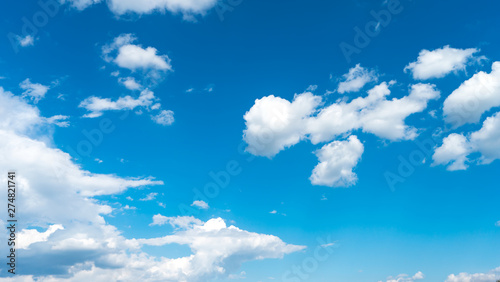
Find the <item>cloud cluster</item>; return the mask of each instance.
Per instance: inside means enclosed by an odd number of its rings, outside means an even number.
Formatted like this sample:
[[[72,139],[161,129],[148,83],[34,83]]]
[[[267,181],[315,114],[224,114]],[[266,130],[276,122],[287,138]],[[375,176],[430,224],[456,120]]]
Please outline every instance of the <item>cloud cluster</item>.
[[[90,112],[83,116],[91,119],[101,116],[106,111],[111,111],[132,110],[137,109],[136,113],[141,114],[143,109],[149,112],[154,111],[159,111],[150,115],[151,119],[158,124],[166,126],[171,125],[174,121],[174,112],[170,110],[162,110],[158,99],[150,89],[143,89],[145,84],[147,84],[146,80],[151,80],[155,83],[167,72],[172,70],[168,56],[164,55],[157,55],[157,50],[152,47],[143,48],[139,45],[132,44],[138,39],[132,34],[123,34],[113,39],[112,43],[102,46],[102,53],[104,60],[131,71],[131,75],[140,69],[142,81],[138,81],[134,76],[118,77],[118,82],[131,91],[141,90],[139,97],[135,98],[129,95],[121,97],[114,101],[109,98],[104,98],[93,96],[87,98],[82,101],[79,106]],[[119,76],[121,71],[114,71],[111,76]]]
[[[18,216],[23,219],[23,226],[19,233],[20,247],[17,252],[23,259],[23,275],[17,276],[18,281],[203,281],[216,277],[226,277],[236,270],[242,262],[267,258],[279,258],[286,254],[301,250],[305,247],[286,244],[277,237],[245,231],[232,226],[227,227],[222,219],[218,218],[203,222],[199,219],[178,217],[167,219],[160,215],[153,217],[153,225],[160,225],[168,222],[178,227],[172,234],[161,238],[143,239],[126,239],[116,227],[107,223],[104,216],[113,213],[112,206],[99,200],[94,196],[117,194],[131,188],[164,184],[150,177],[142,178],[124,178],[109,174],[97,174],[83,169],[72,161],[70,155],[39,140],[51,139],[46,136],[29,137],[37,132],[37,128],[47,124],[46,118],[42,117],[38,109],[19,97],[0,88],[0,154],[2,158],[0,170],[7,171],[13,168],[17,170],[16,182],[19,187],[17,198],[22,199],[23,209],[18,212]],[[180,258],[154,257],[141,250],[143,245],[160,245],[169,243],[187,244],[194,254]],[[6,245],[7,230],[2,220],[0,244]],[[6,198],[2,197],[0,203],[6,207]],[[6,174],[0,180],[6,183]]]
[[[467,134],[468,135],[453,133],[443,139],[443,143],[440,147],[436,148],[435,152],[433,156],[434,164],[439,165],[448,165],[447,170],[465,170],[468,166],[469,160],[468,156],[474,153],[480,153],[480,155],[476,161],[481,164],[488,164],[497,159],[500,159],[500,111],[484,121],[482,128],[477,131]]]
[[[445,282],[492,282],[496,281],[500,279],[500,267],[498,267],[486,273],[477,273],[471,274],[464,272],[457,275],[453,274],[449,275],[446,280]]]
[[[244,131],[244,139],[248,145],[247,151],[255,155],[272,157],[285,148],[293,146],[303,139],[309,139],[314,144],[331,141],[338,136],[359,129],[389,140],[403,140],[414,139],[417,135],[417,129],[405,124],[405,119],[412,114],[423,111],[427,106],[429,100],[438,98],[440,94],[433,84],[415,84],[410,87],[410,94],[399,99],[395,98],[388,101],[387,97],[391,92],[388,87],[393,84],[384,82],[371,89],[366,97],[358,97],[349,102],[342,100],[336,102],[328,106],[322,107],[322,96],[316,96],[309,92],[296,95],[292,102],[273,95],[257,99],[252,107],[244,116],[246,127]]]
[[[275,236],[255,233],[242,230],[234,226],[227,226],[223,219],[215,218],[202,222],[192,217],[167,218],[157,214],[156,221],[165,221],[177,228],[174,234],[157,238],[133,240],[141,245],[160,246],[170,244],[188,245],[192,251],[192,255],[174,260],[166,260],[161,263],[164,267],[159,268],[158,272],[167,280],[175,278],[179,281],[208,281],[209,279],[227,277],[227,274],[236,271],[244,261],[259,260],[267,258],[280,258],[287,254],[302,250],[306,247],[287,244]]]
[[[394,82],[383,82],[368,91],[368,96],[353,99],[349,102],[341,100],[325,107],[321,96],[317,96],[309,92],[295,95],[292,102],[272,95],[258,99],[248,112],[244,116],[246,127],[243,138],[249,146],[245,149],[254,155],[272,157],[281,151],[296,144],[302,140],[308,139],[314,144],[331,141],[338,137],[360,129],[365,132],[374,134],[378,137],[394,141],[414,139],[417,135],[417,129],[405,124],[405,119],[412,114],[423,111],[430,100],[439,98],[440,92],[431,84],[417,84],[410,86],[409,95],[399,98],[387,99],[391,92],[389,88]],[[311,178],[313,184],[333,186],[348,186],[354,183],[356,178],[352,171],[363,151],[361,142],[355,137],[344,143],[331,143],[317,152],[320,163],[315,169]],[[340,165],[332,165],[331,158],[338,158],[346,161]]]

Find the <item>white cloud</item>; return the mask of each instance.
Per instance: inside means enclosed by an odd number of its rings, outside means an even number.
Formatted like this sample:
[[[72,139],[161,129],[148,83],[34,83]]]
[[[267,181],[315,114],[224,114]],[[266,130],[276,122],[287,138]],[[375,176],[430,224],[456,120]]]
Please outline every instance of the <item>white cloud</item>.
[[[160,246],[170,244],[177,244],[188,245],[193,253],[189,256],[180,258],[175,261],[171,260],[163,260],[160,272],[166,280],[175,274],[178,281],[207,281],[214,278],[223,278],[236,271],[244,261],[259,260],[267,258],[280,258],[287,254],[302,250],[306,247],[286,244],[276,236],[255,233],[242,230],[234,226],[227,226],[222,218],[213,218],[206,222],[200,222],[192,218],[182,217],[182,225],[174,234],[156,238],[134,240],[141,245]],[[170,223],[176,221],[171,219]]]
[[[476,273],[472,274],[466,273],[464,272],[457,275],[453,274],[452,274],[448,276],[446,281],[444,282],[492,282],[496,281],[500,279],[500,267],[498,267],[486,273]]]
[[[110,0],[108,4],[111,11],[118,15],[122,15],[126,13],[148,14],[155,12],[163,12],[168,11],[172,13],[182,13],[187,20],[194,15],[204,15],[207,11],[215,6],[218,0],[160,0],[146,1],[124,0]]]
[[[485,120],[481,129],[471,133],[466,136],[462,134],[458,134],[454,133],[443,139],[443,144],[441,147],[437,148],[433,157],[435,164],[440,164],[444,165],[451,163],[448,167],[449,170],[466,169],[469,161],[468,156],[476,152],[480,153],[480,157],[476,161],[482,164],[488,164],[495,160],[500,159],[500,111]]]
[[[272,212],[268,212],[271,214],[277,214],[277,211],[275,210],[270,211]]]
[[[316,90],[317,90],[318,86],[319,85],[309,85],[306,90],[306,91],[313,92]]]
[[[53,124],[64,127],[69,125],[68,118],[67,116],[59,115],[47,118],[41,117],[38,108],[35,107],[28,104],[21,98],[7,91],[0,87],[0,112],[1,116],[0,123],[0,129],[8,129],[17,133],[26,134],[24,133],[29,133],[38,127],[49,124]]]
[[[142,87],[142,85],[137,82],[134,77],[127,77],[125,78],[119,78],[119,82],[124,85],[127,89],[132,90],[140,90]]]
[[[47,123],[56,125],[60,127],[67,127],[70,125],[68,120],[69,118],[69,116],[61,115],[56,115],[45,119]]]
[[[16,183],[24,188],[18,190],[17,198],[22,199],[23,208],[20,212],[24,223],[31,227],[19,233],[23,253],[25,268],[32,272],[43,271],[62,274],[69,269],[63,265],[56,266],[46,263],[56,256],[67,262],[66,266],[82,263],[92,257],[94,259],[120,250],[119,245],[124,244],[125,240],[114,227],[107,224],[102,216],[112,211],[111,207],[96,200],[94,196],[120,193],[130,188],[144,186],[164,184],[149,178],[122,178],[114,175],[98,174],[83,170],[80,166],[74,163],[70,155],[39,140],[50,140],[51,136],[42,135],[38,132],[52,132],[40,128],[47,124],[47,118],[40,116],[39,110],[18,97],[0,88],[0,153],[2,160],[0,170],[5,171],[14,168],[19,172],[16,178]],[[86,234],[87,238],[95,241],[102,247],[91,254],[76,253],[66,250],[53,251],[52,247],[69,238],[78,238],[75,234]],[[0,239],[2,245],[6,244],[6,228],[2,228]],[[7,206],[6,197],[0,197],[0,205]],[[36,227],[46,228],[50,226],[45,232],[35,231]],[[0,176],[2,182],[6,182],[6,176]]]
[[[350,132],[359,129],[393,141],[414,139],[417,135],[417,129],[405,124],[405,119],[412,114],[422,112],[427,106],[429,100],[438,98],[440,94],[432,84],[421,84],[411,85],[410,94],[401,98],[386,99],[390,92],[388,83],[384,82],[368,91],[368,96],[355,98],[349,103],[341,100],[322,108],[318,107],[323,104],[321,96],[316,96],[309,92],[296,95],[292,102],[272,95],[256,100],[254,105],[244,116],[246,127],[243,138],[248,144],[247,151],[255,155],[272,157],[282,150],[292,146],[305,139],[309,139],[314,144],[330,141],[339,136]]]
[[[21,46],[23,47],[32,46],[34,45],[35,38],[34,37],[30,35],[25,35],[27,36],[23,37],[18,36],[17,38],[20,45]]]
[[[195,225],[202,225],[203,223],[202,221],[192,216],[187,216],[167,217],[160,214],[158,214],[153,216],[153,222],[149,225],[153,226],[155,225],[162,226],[160,225],[170,224],[172,227],[186,229],[191,228]]]
[[[170,59],[165,55],[161,56],[157,55],[157,49],[153,47],[142,48],[141,46],[130,44],[122,46],[118,49],[118,54],[114,61],[118,66],[134,71],[138,69],[147,70],[151,69],[156,70],[171,70]]]
[[[178,227],[173,234],[161,238],[143,239],[125,239],[117,228],[107,223],[103,216],[112,212],[113,208],[93,196],[119,194],[130,188],[164,184],[151,178],[123,178],[113,175],[97,174],[84,170],[72,160],[69,154],[28,136],[45,123],[45,118],[39,115],[39,110],[13,94],[0,88],[0,153],[2,157],[0,172],[15,168],[19,172],[15,181],[21,188],[17,192],[23,207],[20,216],[30,228],[22,230],[19,234],[22,249],[18,250],[23,259],[24,275],[17,276],[15,281],[43,281],[206,281],[212,278],[224,278],[235,272],[244,261],[268,258],[279,258],[286,254],[301,250],[305,247],[286,244],[277,237],[245,231],[232,226],[227,227],[222,219],[213,219],[206,222],[193,218],[179,218],[168,220],[158,216],[152,220],[157,223],[168,222]],[[161,245],[169,242],[188,245],[192,249],[193,255],[175,259],[151,256],[141,250],[142,245]],[[0,245],[6,245],[7,234],[6,222],[0,220],[2,227],[0,233]],[[0,205],[6,206],[6,197],[0,197]],[[51,136],[35,136],[39,139],[48,140]],[[6,183],[6,175],[1,175],[0,182]],[[44,232],[38,231],[34,228],[45,228]],[[64,263],[53,263],[56,259]]]
[[[446,122],[451,124],[457,127],[467,123],[475,123],[479,122],[482,115],[489,110],[500,105],[500,62],[494,62],[492,65],[492,70],[489,74],[482,71],[477,73],[468,80],[463,83],[444,100],[443,112]]]
[[[340,187],[347,187],[355,184],[357,180],[357,177],[353,170],[362,156],[364,149],[363,145],[354,134],[345,141],[334,141],[331,143],[324,146],[315,152],[320,162],[314,169],[310,178],[312,184],[316,185],[320,185]]]
[[[142,107],[149,108],[157,98],[155,97],[153,92],[147,89],[141,92],[139,97],[136,99],[130,96],[121,97],[114,101],[108,98],[101,98],[93,96],[87,98],[80,103],[79,107],[84,108],[90,112],[83,117],[93,118],[98,117],[102,115],[104,111],[117,110],[131,110],[137,107]]]
[[[68,3],[74,8],[81,11],[89,7],[94,4],[100,3],[102,1],[100,0],[60,0],[63,4],[67,2]]]
[[[482,156],[481,157],[480,162],[486,164],[490,163],[495,160],[500,158],[500,111],[492,116],[487,118],[483,123],[482,128],[478,131],[471,133],[469,138],[470,142],[475,150],[480,152]]]
[[[467,156],[472,152],[472,148],[469,143],[466,137],[460,134],[451,134],[443,139],[443,144],[435,150],[433,157],[434,165],[448,165],[447,169],[451,171],[458,170],[464,170],[469,166],[466,164],[468,160]]]
[[[49,89],[49,87],[38,83],[31,83],[30,79],[25,79],[24,81],[19,84],[20,88],[24,90],[23,94],[23,97],[28,97],[34,101],[34,103],[36,103],[43,98]]]
[[[359,64],[349,70],[349,72],[343,75],[343,80],[339,84],[337,90],[340,94],[351,92],[356,92],[363,88],[367,83],[378,80],[378,78],[374,71],[370,71],[364,68]]]
[[[24,229],[19,232],[18,237],[19,239],[16,244],[19,249],[26,249],[32,244],[39,242],[44,242],[48,240],[49,236],[56,232],[58,230],[63,230],[64,228],[63,226],[59,224],[54,224],[56,225],[52,225],[44,232],[40,232],[35,229]]]
[[[479,52],[479,49],[472,48],[468,49],[460,49],[452,48],[447,45],[441,48],[431,51],[425,49],[420,52],[416,62],[411,63],[405,67],[405,71],[411,71],[414,79],[423,80],[434,78],[441,78],[452,72],[455,72],[465,70],[467,64],[473,59],[475,53]]]
[[[102,47],[102,52],[103,58],[106,62],[113,63],[122,68],[128,69],[133,73],[140,70],[144,77],[142,78],[151,80],[155,82],[163,77],[166,72],[173,71],[170,58],[166,55],[159,55],[157,49],[153,47],[143,47],[139,44],[133,44],[137,41],[137,37],[133,34],[121,34],[113,39],[113,42]]]
[[[153,200],[157,198],[155,197],[159,194],[157,193],[151,192],[153,193],[150,193],[143,198],[139,200],[142,201],[151,201]]]
[[[126,240],[125,245],[139,248],[144,245],[159,246],[170,244],[177,244],[186,245],[193,251],[191,255],[174,259],[163,257],[158,258],[150,256],[143,252],[134,252],[130,255],[123,252],[104,254],[97,260],[93,259],[70,266],[64,275],[58,276],[52,275],[39,278],[44,281],[162,281],[171,282],[184,281],[197,282],[234,277],[243,262],[274,258],[282,258],[284,255],[303,250],[306,246],[298,246],[284,243],[281,239],[275,236],[244,231],[234,226],[227,226],[222,218],[214,218],[206,222],[195,220],[186,225],[179,226],[171,235],[157,238]],[[96,240],[86,238],[81,234],[74,239],[64,241],[66,249],[62,248],[53,249],[50,251],[84,251],[95,253],[99,251]],[[26,281],[34,281],[32,276],[17,276]]]
[[[192,206],[193,206],[197,207],[201,209],[205,209],[205,210],[209,208],[209,206],[205,201],[199,200],[194,201],[191,205]]]
[[[406,274],[400,274],[395,277],[390,276],[392,277],[387,278],[386,282],[415,282],[413,281],[424,279],[425,276],[424,275],[422,272],[418,271],[415,275],[411,276],[411,277]]]
[[[500,221],[497,221],[495,224],[495,226],[500,227]]]
[[[307,119],[321,103],[321,96],[314,96],[311,92],[306,92],[295,96],[291,103],[284,99],[272,95],[256,100],[254,105],[244,116],[246,123],[246,128],[244,132],[244,139],[249,145],[247,149],[251,154],[272,157],[280,151],[297,143],[305,137]]]
[[[169,125],[173,124],[174,120],[174,112],[170,110],[162,110],[160,113],[151,117],[153,121],[161,125]]]

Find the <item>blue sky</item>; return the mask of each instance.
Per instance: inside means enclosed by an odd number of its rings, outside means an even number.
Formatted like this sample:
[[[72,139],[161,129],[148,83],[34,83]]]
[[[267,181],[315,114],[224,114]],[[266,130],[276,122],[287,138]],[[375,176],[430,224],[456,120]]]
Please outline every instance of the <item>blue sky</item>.
[[[500,279],[500,221],[498,180],[500,141],[500,56],[498,5],[488,1],[309,1],[187,0],[183,1],[69,0],[61,4],[53,0],[6,2],[1,10],[0,87],[1,180],[5,182],[8,169],[18,171],[19,267],[15,277],[0,267],[0,281],[225,281],[229,280],[268,281],[493,281]],[[356,51],[346,55],[345,48]]]

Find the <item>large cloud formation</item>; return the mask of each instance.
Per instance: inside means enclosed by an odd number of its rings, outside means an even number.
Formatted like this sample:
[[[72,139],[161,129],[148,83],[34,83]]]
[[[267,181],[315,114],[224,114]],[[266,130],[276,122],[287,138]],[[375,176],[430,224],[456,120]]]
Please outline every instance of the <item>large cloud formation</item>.
[[[295,95],[292,102],[272,95],[257,99],[252,107],[244,116],[246,127],[243,138],[248,145],[247,151],[258,156],[273,157],[281,151],[298,143],[302,140],[309,140],[314,144],[331,141],[339,137],[360,129],[367,133],[371,133],[381,138],[393,141],[406,140],[413,140],[418,134],[416,128],[405,124],[405,119],[409,116],[424,110],[430,100],[439,98],[440,92],[431,84],[415,84],[410,87],[409,95],[398,98],[387,99],[391,92],[389,87],[396,82],[383,82],[369,90],[367,96],[353,99],[348,103],[345,98],[324,107],[323,98],[310,92]],[[313,172],[311,179],[312,184],[332,186],[352,186],[355,182],[356,176],[352,171],[360,158],[363,151],[363,146],[355,136],[344,143],[334,142],[317,151],[320,162]]]
[[[286,244],[277,237],[245,231],[232,226],[227,227],[222,219],[218,218],[205,222],[188,219],[189,225],[178,224],[187,221],[181,217],[167,221],[176,224],[177,228],[172,234],[162,238],[129,239],[124,237],[116,227],[107,223],[104,216],[113,214],[115,210],[111,204],[99,201],[95,196],[114,195],[131,188],[164,184],[152,177],[140,178],[124,178],[113,175],[92,173],[75,164],[69,154],[48,145],[44,140],[50,140],[45,127],[53,126],[48,119],[41,116],[39,109],[20,97],[0,88],[0,139],[1,171],[8,171],[14,168],[17,172],[17,202],[23,206],[18,212],[18,217],[23,219],[18,241],[18,254],[22,259],[22,275],[15,278],[20,281],[203,281],[217,277],[227,277],[245,261],[269,258],[279,258],[286,254],[301,250],[305,247]],[[154,257],[141,250],[143,245],[158,245],[174,243],[189,245],[193,254],[182,258]],[[6,245],[6,222],[0,221],[2,228],[0,244]],[[6,207],[6,197],[1,197],[0,204]],[[6,175],[1,175],[0,181],[6,182]],[[157,217],[152,221],[159,223]],[[7,275],[3,270],[0,275]]]

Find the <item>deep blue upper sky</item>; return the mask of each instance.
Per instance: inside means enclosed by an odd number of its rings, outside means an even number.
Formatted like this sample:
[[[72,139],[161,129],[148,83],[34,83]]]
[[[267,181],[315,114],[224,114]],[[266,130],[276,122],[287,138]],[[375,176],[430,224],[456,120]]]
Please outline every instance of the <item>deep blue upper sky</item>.
[[[182,15],[169,12],[140,15],[115,16],[104,2],[80,11],[63,4],[58,13],[34,33],[34,46],[20,47],[17,54],[8,39],[7,33],[22,34],[23,17],[30,18],[41,9],[34,1],[8,1],[0,11],[2,42],[0,49],[0,87],[20,96],[23,91],[18,85],[28,77],[31,82],[51,86],[44,98],[36,104],[43,116],[68,115],[70,126],[50,128],[46,144],[70,153],[83,170],[122,177],[153,177],[165,183],[93,198],[117,206],[131,205],[138,209],[103,217],[128,239],[166,236],[165,229],[149,225],[153,215],[180,216],[179,204],[190,206],[194,198],[193,188],[201,189],[211,181],[209,173],[224,170],[229,161],[236,160],[242,170],[218,196],[208,201],[210,208],[194,215],[204,221],[218,216],[243,230],[274,235],[289,244],[308,246],[306,250],[289,254],[283,258],[247,262],[234,273],[244,271],[248,281],[268,281],[271,276],[281,281],[283,273],[313,254],[318,238],[332,237],[337,246],[331,256],[312,273],[309,281],[377,281],[403,273],[411,275],[422,270],[426,281],[443,281],[452,273],[485,273],[500,265],[500,228],[494,224],[500,220],[498,178],[500,160],[486,165],[472,165],[466,170],[448,171],[444,165],[432,166],[432,152],[426,155],[426,162],[415,166],[413,173],[391,190],[384,175],[397,170],[401,160],[419,148],[415,142],[430,139],[437,129],[446,127],[442,112],[444,99],[478,71],[491,72],[492,63],[500,60],[498,3],[490,1],[401,1],[402,12],[393,16],[387,27],[380,26],[379,34],[348,63],[339,46],[343,42],[354,45],[355,27],[363,28],[374,18],[369,12],[387,9],[381,1],[243,1],[221,19],[213,8],[205,16],[196,15],[196,22],[183,19]],[[314,152],[327,143],[313,144],[306,139],[271,158],[255,156],[241,150],[245,145],[242,132],[246,129],[244,114],[251,109],[257,99],[272,95],[291,101],[311,85],[318,85],[315,94],[323,97],[324,105],[330,105],[343,95],[323,93],[336,90],[343,75],[358,64],[377,73],[379,82],[395,80],[390,98],[408,96],[408,85],[418,83],[403,68],[416,60],[421,49],[434,50],[447,45],[456,49],[477,48],[487,59],[443,78],[424,81],[435,85],[442,94],[439,99],[429,101],[428,108],[406,118],[406,124],[417,127],[420,134],[415,140],[390,141],[358,129],[352,131],[364,144],[364,152],[354,171],[358,179],[354,186],[337,188],[311,184],[309,177],[318,160]],[[114,71],[140,76],[140,71],[130,73],[103,59],[102,47],[121,34],[134,34],[140,46],[151,46],[170,58],[173,71],[163,72],[160,81],[148,85],[165,109],[175,112],[175,122],[167,127],[151,122],[148,110],[119,119],[124,111],[103,111],[103,117],[111,119],[116,128],[86,155],[75,155],[79,143],[86,138],[82,131],[98,128],[101,118],[82,118],[88,112],[78,105],[87,98],[93,96],[115,100],[128,94],[137,99],[139,92],[126,89],[110,74]],[[147,246],[142,249],[153,256],[178,257],[189,254],[189,249]],[[439,147],[447,134],[477,131],[494,110],[481,117],[481,123],[448,130],[434,139]],[[348,99],[364,96],[377,83],[372,83],[360,92],[347,94]],[[155,201],[137,201],[150,193],[158,193]],[[437,119],[428,114],[436,109]],[[345,140],[346,134],[334,140]]]

